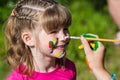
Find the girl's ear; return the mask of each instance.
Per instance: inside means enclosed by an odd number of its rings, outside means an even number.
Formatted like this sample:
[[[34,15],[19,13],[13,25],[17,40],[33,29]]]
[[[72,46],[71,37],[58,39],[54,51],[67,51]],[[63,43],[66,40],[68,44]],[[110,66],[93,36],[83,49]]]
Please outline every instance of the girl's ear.
[[[29,32],[23,32],[21,36],[24,43],[29,46],[34,46],[34,42],[35,44],[34,40],[34,36]]]

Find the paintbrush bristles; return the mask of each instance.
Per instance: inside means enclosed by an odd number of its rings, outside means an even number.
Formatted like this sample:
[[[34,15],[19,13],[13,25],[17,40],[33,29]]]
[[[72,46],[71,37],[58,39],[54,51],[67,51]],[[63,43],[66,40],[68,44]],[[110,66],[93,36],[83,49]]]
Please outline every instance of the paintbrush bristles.
[[[120,40],[108,39],[95,38],[86,38],[87,40],[91,40],[96,41],[94,40],[98,41],[111,42],[120,42]],[[78,39],[80,39],[80,37],[74,36],[66,36],[65,38]]]
[[[66,39],[70,39],[68,38],[75,39],[80,39],[80,37],[74,36],[65,36]]]

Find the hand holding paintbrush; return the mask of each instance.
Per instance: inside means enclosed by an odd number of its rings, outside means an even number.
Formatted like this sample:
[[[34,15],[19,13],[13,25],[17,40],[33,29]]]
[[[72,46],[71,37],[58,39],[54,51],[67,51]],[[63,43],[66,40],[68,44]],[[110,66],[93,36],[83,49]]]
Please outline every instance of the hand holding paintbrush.
[[[99,38],[95,35],[91,34],[83,34],[82,36],[86,38],[86,40],[88,40],[90,46],[94,51],[98,49],[96,48],[100,47],[98,45],[98,41],[111,42],[120,42],[120,40],[109,39]],[[65,38],[70,39],[80,39],[80,37],[76,36],[65,36]],[[77,48],[82,49],[85,47],[82,45],[81,45]]]

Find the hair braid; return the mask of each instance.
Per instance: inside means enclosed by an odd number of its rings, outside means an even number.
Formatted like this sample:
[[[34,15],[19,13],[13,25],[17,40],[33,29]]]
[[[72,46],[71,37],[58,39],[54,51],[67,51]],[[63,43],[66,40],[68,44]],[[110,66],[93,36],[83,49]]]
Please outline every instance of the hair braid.
[[[53,0],[39,0],[38,2],[33,0],[19,0],[17,4],[13,10],[13,12],[18,19],[22,19],[35,20],[33,19],[36,13],[42,11],[46,8],[56,4],[58,3]],[[38,7],[39,5],[39,8],[36,7]],[[35,7],[33,7],[34,5]]]

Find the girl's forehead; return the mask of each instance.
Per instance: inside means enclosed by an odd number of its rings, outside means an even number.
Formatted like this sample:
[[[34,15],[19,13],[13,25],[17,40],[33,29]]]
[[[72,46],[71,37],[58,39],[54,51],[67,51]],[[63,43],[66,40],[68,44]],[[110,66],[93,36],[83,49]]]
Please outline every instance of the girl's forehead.
[[[65,8],[63,6],[59,5],[60,6],[54,6],[45,10],[40,18],[40,23],[43,29],[45,29],[45,31],[50,31],[57,30],[58,28],[58,30],[62,28],[66,28],[70,26],[71,24],[71,15],[69,11]]]
[[[44,29],[45,31],[49,33],[50,32],[54,31],[58,31],[62,29],[66,28],[66,29],[70,27],[68,26],[57,26],[57,27],[45,28]]]

